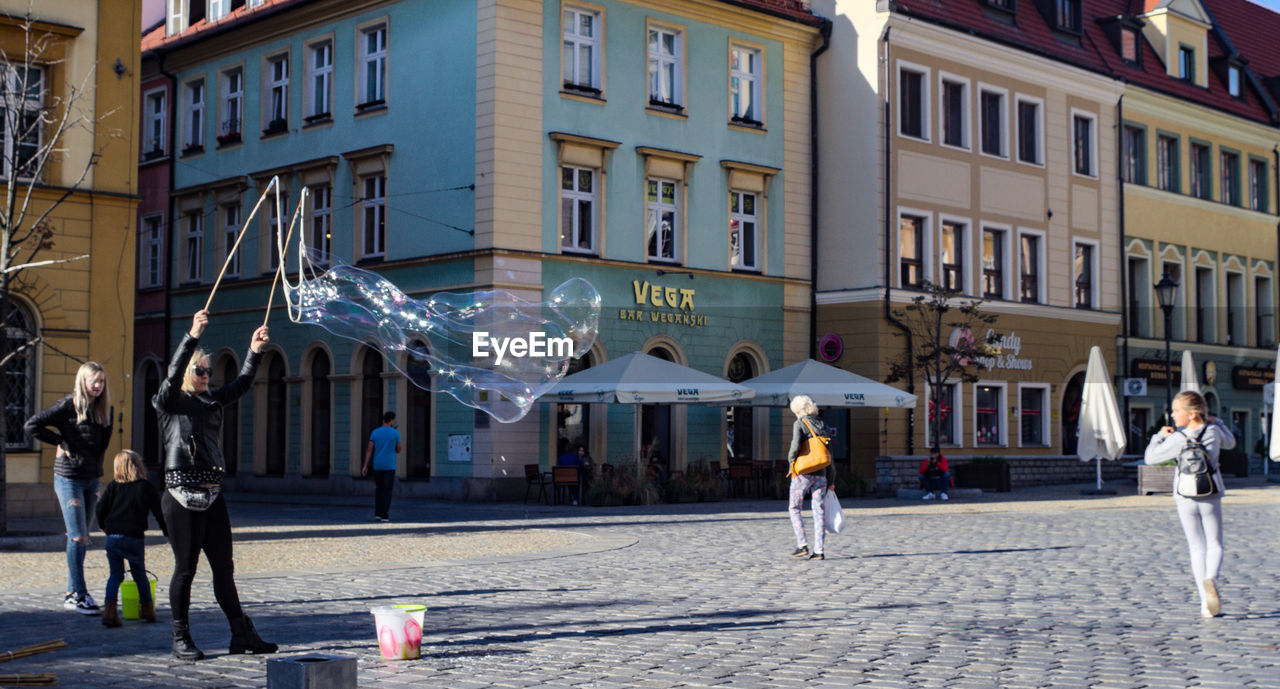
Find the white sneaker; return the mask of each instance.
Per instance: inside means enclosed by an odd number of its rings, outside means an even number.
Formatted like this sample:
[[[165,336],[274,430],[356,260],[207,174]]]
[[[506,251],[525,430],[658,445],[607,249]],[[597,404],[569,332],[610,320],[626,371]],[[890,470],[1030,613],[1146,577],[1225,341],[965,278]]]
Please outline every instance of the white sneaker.
[[[97,615],[101,613],[100,608],[89,594],[86,593],[76,597],[75,611],[81,614],[88,615]]]
[[[67,592],[64,597],[63,607],[68,610],[72,610],[73,611],[77,609],[77,598],[75,592]]]
[[[925,500],[931,500],[935,498],[935,496],[933,492],[929,492],[924,495],[922,499]]]
[[[948,500],[949,498],[947,493],[944,492],[940,494],[940,499],[944,501]]]

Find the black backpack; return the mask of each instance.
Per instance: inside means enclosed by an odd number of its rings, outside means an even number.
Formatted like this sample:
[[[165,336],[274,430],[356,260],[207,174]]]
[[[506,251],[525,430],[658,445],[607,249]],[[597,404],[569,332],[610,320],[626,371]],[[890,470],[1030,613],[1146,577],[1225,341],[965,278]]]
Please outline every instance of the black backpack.
[[[1211,463],[1210,455],[1202,440],[1204,434],[1208,427],[1207,424],[1196,437],[1186,436],[1186,443],[1178,454],[1175,481],[1175,493],[1183,497],[1192,498],[1205,498],[1218,493],[1214,477],[1215,470]]]

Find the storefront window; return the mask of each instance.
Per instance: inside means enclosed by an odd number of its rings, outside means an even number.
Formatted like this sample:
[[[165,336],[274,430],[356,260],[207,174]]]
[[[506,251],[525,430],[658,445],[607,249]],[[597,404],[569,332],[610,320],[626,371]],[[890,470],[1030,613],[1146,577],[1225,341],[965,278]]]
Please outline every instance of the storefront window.
[[[1023,388],[1020,393],[1021,444],[1026,446],[1046,445],[1044,426],[1045,390],[1041,388]]]
[[[590,425],[590,404],[558,404],[557,409],[557,458],[574,446],[581,444],[587,447],[589,453],[591,447],[588,436]],[[571,375],[591,367],[594,363],[589,353],[579,358],[571,359],[565,375]]]
[[[995,386],[977,385],[976,390],[975,445],[980,446],[996,446],[1001,445],[1003,436],[1001,407],[1004,388]]]
[[[936,402],[930,390],[928,402],[928,424],[926,432],[929,438],[927,445],[957,445],[956,416],[954,412],[957,404],[956,393],[957,385],[948,383],[941,386],[940,399]],[[936,419],[939,436],[934,440],[933,436]]]

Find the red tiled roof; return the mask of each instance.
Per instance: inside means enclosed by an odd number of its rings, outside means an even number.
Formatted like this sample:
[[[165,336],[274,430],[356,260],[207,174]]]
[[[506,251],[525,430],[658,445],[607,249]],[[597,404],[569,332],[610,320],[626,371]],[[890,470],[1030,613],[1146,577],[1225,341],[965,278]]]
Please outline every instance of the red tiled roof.
[[[1261,78],[1280,77],[1280,14],[1247,0],[1203,0],[1214,18],[1234,46],[1248,62],[1248,66]]]
[[[1232,97],[1214,69],[1208,69],[1208,88],[1202,88],[1167,74],[1163,63],[1144,39],[1142,68],[1125,63],[1099,21],[1131,14],[1133,9],[1159,4],[1164,0],[1092,0],[1085,2],[1082,34],[1076,42],[1049,25],[1032,0],[1017,1],[1012,23],[1001,18],[1002,14],[984,7],[980,0],[897,0],[891,4],[894,11],[916,17],[1036,54],[1250,119],[1270,123],[1272,117],[1256,92],[1251,90],[1243,100]],[[1264,47],[1267,37],[1280,36],[1280,28],[1266,29],[1278,17],[1275,13],[1242,0],[1202,0],[1209,3],[1211,13],[1220,5],[1229,6],[1248,21],[1257,21],[1256,28],[1239,27],[1236,31],[1250,34],[1250,38],[1235,43],[1245,58],[1252,61],[1249,52],[1263,53],[1272,60],[1280,60],[1274,38]],[[1215,37],[1210,35],[1209,59],[1226,53]],[[1248,5],[1247,11],[1239,11],[1240,5]]]

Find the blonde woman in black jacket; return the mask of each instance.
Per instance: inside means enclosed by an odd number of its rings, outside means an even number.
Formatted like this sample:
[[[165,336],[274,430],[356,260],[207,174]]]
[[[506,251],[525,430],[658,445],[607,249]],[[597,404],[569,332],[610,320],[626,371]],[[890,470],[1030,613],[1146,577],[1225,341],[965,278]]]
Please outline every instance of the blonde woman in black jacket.
[[[232,402],[250,390],[268,338],[267,326],[259,327],[252,335],[249,353],[238,377],[221,388],[210,390],[211,361],[208,353],[197,348],[199,338],[208,323],[208,311],[201,310],[194,315],[190,331],[180,342],[153,402],[165,441],[165,491],[160,500],[176,565],[170,584],[170,604],[173,617],[173,655],[180,660],[194,661],[205,657],[190,637],[189,614],[191,585],[202,550],[211,567],[215,597],[231,626],[229,653],[274,653],[278,645],[262,641],[241,607],[233,575],[231,526],[225,501],[220,492],[225,463],[220,445],[223,404]]]
[[[61,509],[67,536],[66,550],[68,569],[68,582],[63,604],[65,608],[87,615],[97,615],[101,610],[89,593],[85,582],[83,565],[89,540],[89,520],[93,514],[99,490],[99,479],[103,473],[103,459],[112,431],[110,396],[106,373],[100,363],[89,361],[80,366],[76,374],[73,393],[28,419],[23,427],[26,433],[57,448],[54,467],[54,487]]]

